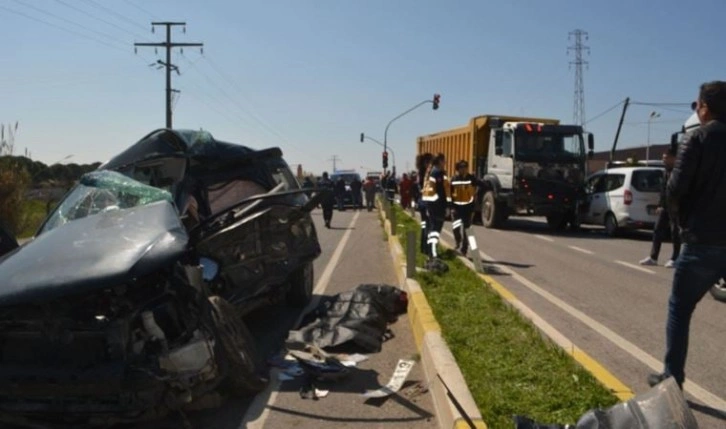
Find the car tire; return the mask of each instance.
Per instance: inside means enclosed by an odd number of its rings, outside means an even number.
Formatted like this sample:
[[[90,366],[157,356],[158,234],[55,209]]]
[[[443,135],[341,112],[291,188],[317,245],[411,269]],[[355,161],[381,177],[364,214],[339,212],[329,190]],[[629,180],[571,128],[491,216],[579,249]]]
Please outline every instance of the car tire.
[[[711,287],[710,292],[713,298],[717,300],[722,302],[726,302],[726,279],[722,278],[719,282]]]
[[[614,237],[619,233],[619,228],[617,220],[615,216],[612,212],[606,214],[604,221],[605,233],[610,237]]]
[[[556,231],[560,231],[565,229],[567,225],[567,216],[564,214],[553,214],[546,216],[547,223],[550,228]]]
[[[492,191],[488,191],[484,196],[483,203],[483,216],[484,226],[487,228],[499,228],[505,218],[502,214],[503,209],[502,205],[497,203],[494,193]]]
[[[314,285],[314,270],[312,262],[308,262],[289,276],[289,289],[286,295],[287,304],[296,308],[303,308],[308,305],[312,298]]]
[[[218,353],[223,354],[227,367],[227,376],[220,386],[225,391],[234,396],[241,397],[247,397],[264,390],[269,381],[265,366],[255,344],[254,339],[236,310],[234,306],[219,296],[213,296],[208,299],[212,307],[212,313],[217,333]]]

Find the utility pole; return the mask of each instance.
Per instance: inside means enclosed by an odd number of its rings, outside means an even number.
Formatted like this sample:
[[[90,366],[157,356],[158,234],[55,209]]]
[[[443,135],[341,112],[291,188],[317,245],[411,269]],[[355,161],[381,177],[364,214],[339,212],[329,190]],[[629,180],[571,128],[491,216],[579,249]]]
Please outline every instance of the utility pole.
[[[177,43],[171,41],[171,27],[176,26],[183,26],[185,33],[186,27],[186,22],[152,22],[152,33],[156,26],[166,26],[166,41],[155,43],[134,43],[135,49],[140,46],[143,47],[162,47],[166,48],[166,62],[157,61],[161,66],[166,68],[166,128],[172,129],[172,94],[179,91],[171,89],[171,71],[173,70],[179,73],[179,67],[171,63],[171,49],[175,47],[180,47],[183,53],[183,47],[199,47],[203,49],[203,43]]]
[[[334,174],[337,170],[337,162],[342,161],[337,155],[333,155],[328,161],[332,162],[333,164],[333,172]]]
[[[583,71],[583,66],[589,67],[589,62],[583,60],[583,51],[590,55],[590,47],[583,45],[583,40],[589,40],[588,32],[578,29],[568,33],[568,40],[574,39],[574,45],[567,48],[568,54],[574,51],[575,56],[575,60],[570,62],[570,68],[575,65],[575,83],[574,98],[573,121],[575,125],[585,126],[585,109],[584,94]]]

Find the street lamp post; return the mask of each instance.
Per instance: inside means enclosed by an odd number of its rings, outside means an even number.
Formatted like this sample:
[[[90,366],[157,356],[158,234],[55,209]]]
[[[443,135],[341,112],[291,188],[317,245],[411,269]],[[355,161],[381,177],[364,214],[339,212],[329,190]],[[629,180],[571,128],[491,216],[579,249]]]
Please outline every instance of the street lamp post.
[[[660,117],[660,113],[658,113],[654,111],[652,111],[649,116],[648,123],[647,141],[646,156],[646,162],[650,160],[650,136],[651,124],[653,120],[659,117]]]
[[[361,143],[363,143],[365,139],[370,140],[374,142],[383,147],[384,147],[384,151],[386,151],[386,149],[391,152],[393,163],[393,168],[395,172],[396,161],[395,152],[390,148],[391,147],[387,148],[386,147],[384,143],[383,143],[378,140],[366,135],[363,133],[361,133]]]

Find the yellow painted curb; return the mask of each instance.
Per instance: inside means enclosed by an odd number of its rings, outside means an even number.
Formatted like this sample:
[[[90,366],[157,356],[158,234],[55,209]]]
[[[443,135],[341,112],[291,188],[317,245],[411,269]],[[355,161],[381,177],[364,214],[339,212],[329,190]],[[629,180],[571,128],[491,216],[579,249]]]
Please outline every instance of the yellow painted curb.
[[[581,349],[574,345],[570,348],[560,345],[561,348],[577,362],[589,372],[604,386],[622,401],[627,401],[631,399],[635,396],[634,392],[598,362]],[[491,276],[479,273],[479,276],[506,301],[511,304],[519,302],[518,298]]]
[[[471,429],[471,426],[466,420],[462,419],[457,419],[454,424],[454,429]],[[480,420],[476,421],[477,420],[473,421],[474,424],[474,428],[479,429],[487,429],[487,425],[482,421]]]
[[[409,298],[408,311],[416,345],[419,352],[423,346],[424,338],[425,334],[429,332],[435,332],[440,333],[441,329],[426,299],[424,292],[421,291],[417,292],[409,293],[408,300]]]

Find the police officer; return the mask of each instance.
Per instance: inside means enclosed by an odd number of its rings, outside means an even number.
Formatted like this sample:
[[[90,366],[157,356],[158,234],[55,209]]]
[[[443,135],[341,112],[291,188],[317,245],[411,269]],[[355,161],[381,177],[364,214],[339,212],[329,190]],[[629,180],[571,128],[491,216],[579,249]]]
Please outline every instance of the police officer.
[[[428,237],[428,214],[425,201],[423,201],[423,195],[422,191],[424,187],[424,182],[427,178],[430,168],[433,155],[427,152],[423,154],[419,154],[416,159],[416,166],[418,171],[415,195],[416,193],[416,206],[421,218],[421,224],[420,249],[421,253],[430,256],[430,247],[427,243]]]
[[[474,205],[474,199],[476,194],[478,183],[477,178],[468,172],[468,164],[465,160],[461,160],[456,165],[457,172],[453,177],[451,181],[451,191],[453,207],[453,221],[452,226],[456,242],[456,250],[460,251],[465,256],[468,249],[468,237],[467,230],[471,227]]]
[[[443,154],[439,153],[432,162],[430,171],[424,183],[423,196],[422,198],[426,205],[430,227],[429,225],[427,243],[430,247],[430,252],[429,256],[433,259],[438,259],[438,245],[446,214],[446,211],[451,201],[449,180],[444,169],[445,157]]]
[[[321,192],[324,192],[321,202],[321,206],[323,211],[323,216],[326,228],[331,228],[331,224],[335,202],[335,184],[330,180],[327,172],[323,172],[322,178],[318,185]]]

